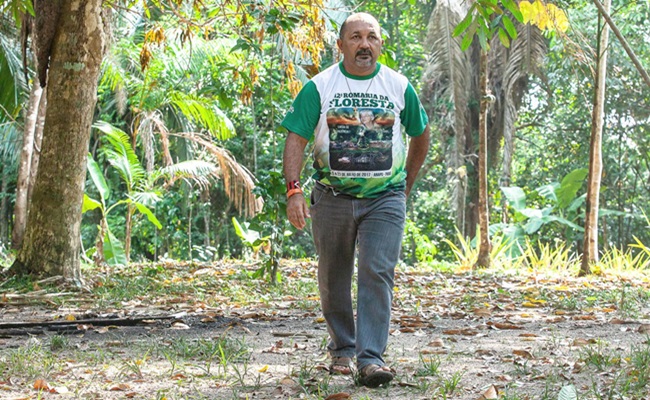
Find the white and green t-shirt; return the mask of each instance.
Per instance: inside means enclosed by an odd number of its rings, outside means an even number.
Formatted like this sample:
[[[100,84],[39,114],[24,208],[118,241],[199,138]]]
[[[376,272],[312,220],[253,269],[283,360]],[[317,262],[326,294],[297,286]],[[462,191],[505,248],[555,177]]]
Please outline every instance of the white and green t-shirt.
[[[361,77],[348,74],[339,62],[317,75],[305,85],[294,101],[282,124],[287,129],[309,140],[315,139],[314,152],[315,179],[344,193],[361,198],[374,198],[387,190],[405,188],[405,174],[406,150],[401,131],[403,125],[408,136],[418,136],[422,134],[428,122],[426,114],[413,88],[406,77],[379,63],[373,74]]]

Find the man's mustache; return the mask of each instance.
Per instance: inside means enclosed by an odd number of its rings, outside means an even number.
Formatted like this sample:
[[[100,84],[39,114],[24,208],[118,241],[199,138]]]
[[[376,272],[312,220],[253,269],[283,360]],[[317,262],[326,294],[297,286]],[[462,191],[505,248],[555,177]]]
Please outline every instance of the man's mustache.
[[[359,50],[356,54],[356,56],[372,56],[372,52],[369,50],[365,49],[363,50]]]

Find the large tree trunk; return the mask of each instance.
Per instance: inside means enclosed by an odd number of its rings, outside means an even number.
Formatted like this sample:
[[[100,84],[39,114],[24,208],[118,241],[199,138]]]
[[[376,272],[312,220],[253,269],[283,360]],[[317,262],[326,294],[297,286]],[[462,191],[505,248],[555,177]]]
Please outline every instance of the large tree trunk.
[[[603,24],[598,47],[598,60],[592,117],[588,186],[586,204],[584,243],[581,269],[579,274],[582,276],[591,273],[590,265],[597,262],[599,258],[598,249],[598,227],[599,195],[601,183],[602,167],[602,138],[605,92],[609,29],[607,24]],[[610,10],[611,0],[605,0],[604,6],[606,13]]]
[[[487,51],[482,50],[480,60],[480,81],[479,85],[481,94],[479,124],[478,176],[479,184],[478,209],[478,214],[480,229],[480,240],[478,257],[476,267],[482,268],[486,268],[490,266],[490,243],[488,230],[489,226],[488,190],[487,185],[487,128],[488,108],[490,103],[489,97],[487,77],[488,73],[488,58]]]
[[[62,0],[60,16],[50,55],[48,76],[47,107],[43,140],[43,147],[23,243],[11,271],[18,273],[29,273],[49,276],[62,275],[67,279],[80,283],[80,237],[81,209],[86,172],[86,161],[100,67],[105,48],[104,27],[101,8],[103,0]]]
[[[16,195],[14,209],[14,224],[12,234],[12,247],[15,249],[20,249],[23,240],[27,218],[28,206],[28,191],[30,178],[31,174],[32,158],[34,147],[34,140],[37,124],[40,100],[43,90],[37,80],[33,82],[26,111],[25,122],[23,133],[23,138],[16,188]]]

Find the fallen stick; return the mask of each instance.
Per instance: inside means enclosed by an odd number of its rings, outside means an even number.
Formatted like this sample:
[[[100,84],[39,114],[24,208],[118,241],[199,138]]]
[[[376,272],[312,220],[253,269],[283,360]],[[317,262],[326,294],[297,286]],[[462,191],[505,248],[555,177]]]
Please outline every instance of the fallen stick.
[[[88,319],[83,319],[70,321],[66,320],[54,321],[44,321],[22,322],[24,321],[0,323],[0,330],[5,329],[25,328],[34,327],[62,326],[69,325],[82,325],[105,326],[132,326],[141,324],[149,320],[163,320],[178,319],[177,315],[169,315],[167,316],[148,316],[138,317],[116,318]]]

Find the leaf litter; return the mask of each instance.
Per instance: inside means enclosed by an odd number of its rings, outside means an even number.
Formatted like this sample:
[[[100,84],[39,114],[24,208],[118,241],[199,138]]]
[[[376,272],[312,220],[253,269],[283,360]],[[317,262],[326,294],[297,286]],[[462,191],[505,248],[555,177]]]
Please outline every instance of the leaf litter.
[[[295,398],[332,399],[347,398],[394,399],[426,398],[491,399],[503,396],[525,399],[571,397],[575,391],[583,399],[597,398],[596,390],[613,390],[625,380],[633,390],[620,398],[648,398],[650,374],[636,359],[647,354],[650,361],[650,293],[648,276],[581,278],[521,273],[511,275],[482,272],[448,273],[404,266],[398,268],[386,362],[398,372],[394,383],[385,388],[372,389],[356,386],[354,377],[329,375],[326,356],[327,332],[319,307],[314,262],[285,260],[282,264],[283,280],[280,288],[271,288],[267,282],[248,277],[257,266],[226,261],[213,265],[169,263],[90,272],[88,278],[95,285],[89,294],[39,283],[38,294],[4,288],[0,295],[2,323],[67,321],[72,324],[92,318],[139,318],[143,322],[132,326],[77,324],[75,331],[42,331],[35,333],[0,330],[0,398],[168,399]],[[126,287],[138,281],[143,285],[128,293]]]

